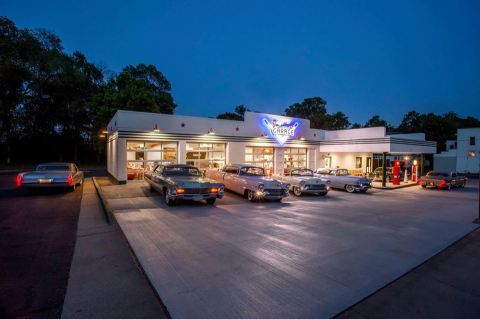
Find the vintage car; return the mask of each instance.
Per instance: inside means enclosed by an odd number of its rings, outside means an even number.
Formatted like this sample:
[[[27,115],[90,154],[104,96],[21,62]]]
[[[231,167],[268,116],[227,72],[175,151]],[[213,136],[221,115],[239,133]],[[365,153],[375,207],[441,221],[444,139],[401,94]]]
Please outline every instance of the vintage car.
[[[150,186],[151,190],[155,190],[162,193],[165,199],[165,203],[169,206],[175,205],[180,200],[186,200],[197,201],[206,200],[207,204],[213,205],[218,197],[221,199],[224,195],[224,186],[223,184],[207,178],[204,178],[199,169],[193,166],[180,164],[172,165],[157,165],[151,173],[145,173],[144,178]]]
[[[289,194],[289,184],[267,177],[263,168],[250,165],[238,164],[231,164],[226,166],[222,170],[212,169],[206,171],[206,176],[217,181],[224,183],[226,189],[244,196],[251,201],[256,201],[262,199],[280,201]]]
[[[293,169],[288,173],[283,176],[277,175],[273,177],[279,180],[290,184],[290,189],[295,196],[302,196],[302,194],[317,194],[323,196],[327,194],[330,189],[330,180],[323,178],[314,176],[314,172],[312,170],[304,168],[297,169]]]
[[[29,190],[33,188],[62,187],[68,188],[72,191],[76,190],[77,185],[82,185],[84,180],[84,173],[78,169],[78,167],[73,163],[43,163],[36,166],[35,170],[30,172],[24,172],[17,175],[16,182],[16,186]]]
[[[350,193],[357,192],[365,192],[371,188],[371,179],[359,176],[354,176],[349,174],[347,169],[335,168],[319,168],[314,175],[326,178],[330,180],[330,187],[338,189],[343,189]]]
[[[467,180],[467,178],[454,172],[430,171],[425,176],[421,176],[418,181],[418,184],[424,188],[431,187],[431,188],[448,189],[449,190],[454,187],[465,187]]]

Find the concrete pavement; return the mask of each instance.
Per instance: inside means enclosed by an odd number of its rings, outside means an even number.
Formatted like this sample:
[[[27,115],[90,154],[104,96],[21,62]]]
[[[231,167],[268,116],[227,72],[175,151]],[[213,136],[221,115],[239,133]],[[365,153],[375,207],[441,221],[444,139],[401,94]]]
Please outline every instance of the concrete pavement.
[[[375,190],[366,194],[351,194],[334,190],[325,197],[290,198],[283,203],[250,203],[235,195],[229,194],[214,207],[192,203],[170,208],[163,204],[160,197],[137,197],[121,198],[114,188],[109,188],[116,196],[108,201],[116,209],[115,216],[145,271],[173,318],[328,318],[338,313],[407,272],[477,227],[470,222],[475,218],[478,188],[471,187],[450,191],[424,190],[417,186],[393,191]]]
[[[123,235],[117,225],[110,225],[106,222],[101,205],[91,180],[87,179],[84,184],[84,191],[81,205],[75,249],[68,282],[68,286],[63,309],[62,318],[166,318],[165,314],[159,301],[141,271],[137,266]]]

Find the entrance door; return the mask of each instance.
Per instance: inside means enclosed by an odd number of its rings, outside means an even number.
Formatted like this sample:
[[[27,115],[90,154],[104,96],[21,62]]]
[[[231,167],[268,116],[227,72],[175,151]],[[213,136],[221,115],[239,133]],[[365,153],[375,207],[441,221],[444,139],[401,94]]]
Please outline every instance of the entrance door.
[[[324,160],[324,167],[327,168],[331,168],[332,162],[332,157],[328,156],[329,157],[325,157]]]

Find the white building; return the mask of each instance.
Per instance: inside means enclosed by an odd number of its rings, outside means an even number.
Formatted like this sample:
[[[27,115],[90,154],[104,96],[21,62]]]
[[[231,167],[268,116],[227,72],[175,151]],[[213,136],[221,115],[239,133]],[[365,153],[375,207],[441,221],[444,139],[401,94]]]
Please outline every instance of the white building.
[[[462,173],[479,173],[479,166],[480,148],[479,144],[480,138],[480,128],[466,128],[457,130],[457,141],[447,141],[446,145],[447,150],[439,154],[434,154],[434,169],[444,171],[454,171]]]
[[[143,172],[150,170],[158,163],[182,163],[195,165],[200,168],[221,167],[228,163],[248,163],[263,167],[270,173],[282,174],[292,167],[307,167],[313,169],[321,167],[339,167],[346,168],[357,174],[369,173],[375,168],[382,165],[384,154],[389,161],[408,154],[420,158],[422,154],[436,154],[436,142],[425,141],[424,133],[415,134],[387,135],[384,127],[365,128],[330,131],[310,128],[310,120],[252,112],[245,112],[244,121],[235,121],[198,117],[127,111],[118,110],[108,125],[107,165],[109,173],[120,182],[143,177]]]

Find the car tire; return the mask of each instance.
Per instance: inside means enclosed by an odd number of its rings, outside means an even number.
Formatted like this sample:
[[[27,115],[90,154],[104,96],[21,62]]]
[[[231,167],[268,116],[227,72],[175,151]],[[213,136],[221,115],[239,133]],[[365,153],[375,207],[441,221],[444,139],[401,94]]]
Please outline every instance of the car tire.
[[[155,191],[154,187],[150,184],[149,185],[149,190],[150,192],[154,192]]]
[[[426,185],[421,185],[422,188],[426,189]]]
[[[451,190],[452,189],[452,185],[450,183],[446,188],[447,190]]]
[[[466,184],[466,183],[464,180],[461,185],[458,187],[463,188],[465,188]]]
[[[345,185],[345,190],[349,193],[354,193],[355,191],[354,187],[352,186],[354,185]]]
[[[255,202],[256,199],[253,191],[251,190],[247,190],[246,195],[247,195],[247,199],[252,202]]]
[[[164,196],[165,202],[167,206],[174,206],[176,204],[176,200],[174,200],[170,198],[169,197],[169,192],[168,190],[164,190]]]
[[[216,200],[216,198],[210,198],[206,200],[206,203],[209,205],[214,205]]]
[[[300,188],[301,187],[295,186],[293,186],[293,194],[298,197],[302,196],[302,192]]]

